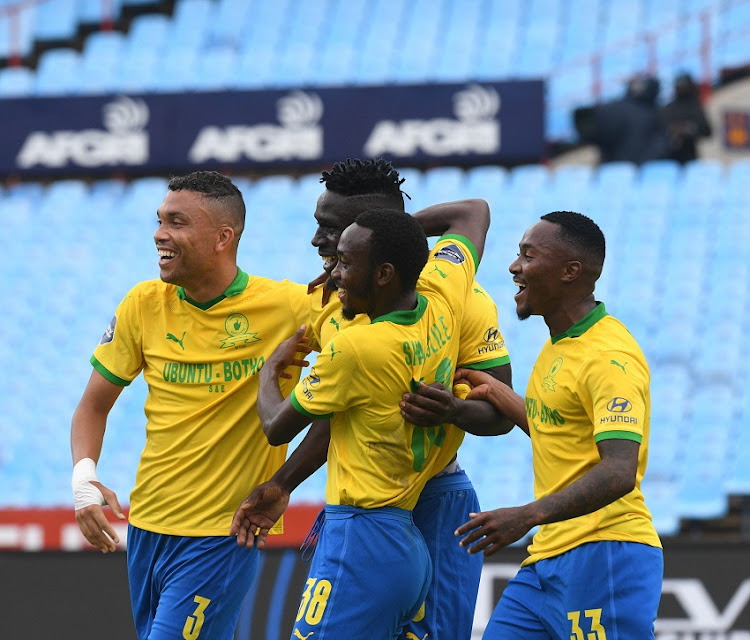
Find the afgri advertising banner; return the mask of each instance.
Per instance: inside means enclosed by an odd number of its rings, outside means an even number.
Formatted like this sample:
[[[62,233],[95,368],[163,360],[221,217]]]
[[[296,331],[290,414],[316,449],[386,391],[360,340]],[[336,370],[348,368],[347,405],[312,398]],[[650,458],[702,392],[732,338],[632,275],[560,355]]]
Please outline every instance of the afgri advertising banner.
[[[233,92],[4,99],[0,103],[0,171],[5,175],[37,175],[183,171],[212,167],[263,169],[326,164],[349,157],[385,157],[405,165],[512,163],[538,161],[544,154],[544,83],[540,80],[486,83],[412,85]]]

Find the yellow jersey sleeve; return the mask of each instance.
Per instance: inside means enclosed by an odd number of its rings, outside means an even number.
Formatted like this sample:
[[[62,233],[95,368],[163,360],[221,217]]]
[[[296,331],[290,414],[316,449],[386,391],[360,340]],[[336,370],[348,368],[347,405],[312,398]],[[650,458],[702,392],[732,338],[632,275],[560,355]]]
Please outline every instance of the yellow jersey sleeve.
[[[128,292],[117,308],[113,317],[95,349],[90,361],[96,370],[111,382],[123,386],[129,385],[138,375],[144,367],[142,348],[143,337],[142,332],[143,324],[140,319],[138,299],[140,294],[138,285]]]
[[[649,409],[648,395],[649,383],[649,372],[630,354],[615,350],[600,352],[586,363],[582,369],[579,381],[579,392],[593,412],[594,439],[597,443],[606,439],[628,439],[641,443]]]
[[[478,266],[478,256],[476,250],[471,241],[461,235],[446,234],[437,241],[421,274],[417,286],[418,291],[428,297],[432,294],[439,296],[452,308],[459,326],[465,313],[464,309],[467,295]]]
[[[312,419],[330,418],[334,413],[341,412],[367,401],[368,393],[365,376],[361,375],[364,367],[346,333],[335,337],[323,347],[307,376],[300,380],[291,395],[291,401],[296,410]]]
[[[475,280],[468,289],[461,327],[459,345],[458,366],[473,369],[481,370],[496,367],[510,363],[510,357],[503,337],[499,329],[498,314],[495,302]]]

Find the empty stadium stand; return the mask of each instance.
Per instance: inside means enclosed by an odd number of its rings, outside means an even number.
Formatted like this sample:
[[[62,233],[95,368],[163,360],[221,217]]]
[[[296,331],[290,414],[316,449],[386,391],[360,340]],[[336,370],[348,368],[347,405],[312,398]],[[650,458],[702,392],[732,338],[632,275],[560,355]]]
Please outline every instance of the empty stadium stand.
[[[736,256],[750,244],[745,208],[739,206],[750,170],[750,161],[725,165],[700,160],[683,167],[665,161],[641,166],[610,164],[599,169],[583,166],[549,169],[543,166],[412,169],[402,170],[413,209],[447,198],[486,197],[495,217],[478,278],[498,302],[501,327],[511,353],[516,387],[522,391],[538,351],[547,336],[545,324],[537,317],[522,324],[514,317],[513,287],[508,270],[523,230],[547,210],[572,208],[588,214],[599,222],[608,240],[608,257],[597,294],[641,342],[651,367],[653,412],[649,468],[644,487],[661,535],[677,534],[684,519],[721,518],[729,512],[730,496],[750,493],[746,455],[750,442],[741,418],[750,410],[750,392],[745,382],[750,376],[750,324],[737,320],[750,312],[750,267]],[[26,182],[0,188],[0,204],[5,230],[0,241],[0,277],[9,306],[0,329],[0,368],[13,374],[6,378],[0,432],[0,508],[22,505],[54,506],[70,504],[69,419],[90,372],[88,359],[122,295],[137,281],[157,276],[154,245],[155,209],[166,189],[165,178],[149,177],[132,180]],[[247,199],[250,229],[241,243],[240,265],[254,273],[306,282],[319,273],[320,261],[309,242],[314,204],[320,189],[317,173],[295,178],[283,175],[237,180]],[[473,478],[483,505],[515,504],[532,498],[530,447],[520,432],[488,441],[468,435],[459,458]],[[110,417],[99,474],[123,497],[128,494],[144,439],[144,384],[139,379],[121,398]],[[292,500],[299,502],[320,502],[325,476],[321,471],[302,485]]]
[[[627,77],[650,70],[660,76],[665,99],[677,72],[687,70],[704,82],[716,83],[722,68],[748,64],[747,39],[750,29],[750,0],[683,0],[618,2],[614,0],[394,0],[385,4],[376,0],[311,0],[307,2],[241,0],[25,0],[0,2],[0,59],[23,63],[0,68],[0,97],[154,91],[158,92],[396,83],[445,82],[545,77],[548,81],[547,134],[552,141],[575,138],[569,115],[573,107],[622,95]]]

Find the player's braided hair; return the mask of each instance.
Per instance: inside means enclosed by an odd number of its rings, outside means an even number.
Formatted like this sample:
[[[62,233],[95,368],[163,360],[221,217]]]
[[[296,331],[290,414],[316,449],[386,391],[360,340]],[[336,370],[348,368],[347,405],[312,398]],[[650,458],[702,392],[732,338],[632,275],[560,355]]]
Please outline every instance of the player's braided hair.
[[[403,196],[408,194],[403,193],[400,187],[405,180],[392,165],[389,161],[382,158],[362,159],[348,159],[342,162],[336,162],[330,171],[323,171],[320,182],[325,184],[326,189],[346,197],[357,196],[369,196],[378,195],[383,207],[403,209]]]
[[[541,219],[554,223],[560,226],[563,239],[590,257],[593,266],[601,269],[605,256],[605,238],[599,226],[590,218],[580,213],[569,211],[555,211],[541,216]]]
[[[201,193],[206,197],[220,201],[224,209],[231,217],[235,225],[235,230],[239,236],[244,228],[246,210],[242,193],[228,177],[215,171],[196,171],[183,176],[174,176],[169,180],[168,189],[172,191],[179,191],[183,190]]]

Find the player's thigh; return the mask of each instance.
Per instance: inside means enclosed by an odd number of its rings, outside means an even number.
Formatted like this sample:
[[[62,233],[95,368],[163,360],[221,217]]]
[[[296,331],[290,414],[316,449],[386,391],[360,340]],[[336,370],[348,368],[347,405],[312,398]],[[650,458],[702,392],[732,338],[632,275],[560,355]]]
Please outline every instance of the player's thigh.
[[[336,520],[327,517],[319,538],[304,587],[291,639],[307,638],[314,633],[314,640],[338,640],[349,637],[389,640],[395,637],[405,621],[415,615],[426,594],[430,577],[430,560],[423,540],[416,527],[398,522],[386,524],[359,517]]]
[[[403,639],[416,637],[420,639],[426,636],[434,640],[469,640],[471,636],[474,612],[484,558],[481,554],[469,554],[459,545],[454,533],[455,529],[469,520],[469,513],[480,511],[475,490],[470,486],[462,489],[433,493],[421,496],[414,513],[414,521],[425,539],[433,565],[433,577],[424,606],[416,618],[408,622],[401,635]]]
[[[661,592],[663,572],[663,550],[643,544],[613,541],[603,541],[582,545],[557,557],[538,562],[538,572],[542,586],[548,594],[549,606],[545,608],[545,618],[552,627],[558,630],[561,638],[600,640],[644,640],[654,637],[653,625],[656,618]]]
[[[486,626],[481,640],[558,640],[556,636],[547,628],[542,619],[542,613],[545,607],[545,596],[533,567],[522,567],[514,578],[509,581]]]
[[[177,552],[171,560],[171,564],[163,573],[163,582],[148,640],[172,640],[177,637],[186,640],[229,640],[233,638],[242,602],[253,582],[257,568],[259,552],[255,549],[249,550],[238,546],[234,537],[213,537],[188,539],[186,545]]]

